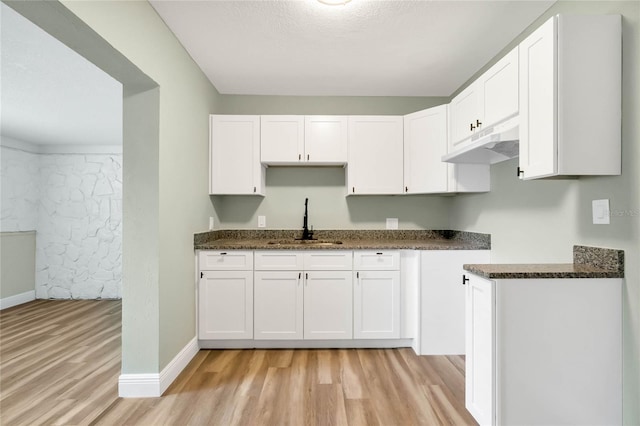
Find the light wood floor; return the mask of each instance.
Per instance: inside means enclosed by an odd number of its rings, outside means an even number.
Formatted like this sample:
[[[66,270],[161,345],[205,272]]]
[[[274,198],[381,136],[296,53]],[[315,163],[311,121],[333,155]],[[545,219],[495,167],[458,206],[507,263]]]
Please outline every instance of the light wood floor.
[[[120,301],[37,301],[0,312],[0,425],[32,424],[167,425],[205,424],[224,425],[404,425],[476,424],[464,407],[464,361],[462,357],[416,357],[411,349],[369,350],[201,350],[161,398],[123,399],[117,397],[117,378],[120,372]]]

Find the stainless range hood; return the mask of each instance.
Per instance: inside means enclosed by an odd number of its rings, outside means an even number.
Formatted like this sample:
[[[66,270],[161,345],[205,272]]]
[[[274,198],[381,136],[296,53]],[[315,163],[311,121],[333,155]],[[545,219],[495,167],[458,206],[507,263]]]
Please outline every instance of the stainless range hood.
[[[514,158],[519,156],[519,116],[516,116],[490,128],[484,129],[473,136],[469,145],[442,157],[442,162],[457,163],[486,164],[493,164]]]

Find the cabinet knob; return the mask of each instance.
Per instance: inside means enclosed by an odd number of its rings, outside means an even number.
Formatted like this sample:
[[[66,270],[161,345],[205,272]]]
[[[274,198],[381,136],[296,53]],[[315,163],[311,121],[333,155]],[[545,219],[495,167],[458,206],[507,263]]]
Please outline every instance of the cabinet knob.
[[[470,123],[470,131],[472,131],[476,128],[473,123]]]
[[[476,127],[479,128],[482,124],[483,123],[478,120],[480,119],[477,119],[476,122]]]
[[[469,277],[468,279],[464,273],[462,279],[462,284],[464,285],[469,282]]]

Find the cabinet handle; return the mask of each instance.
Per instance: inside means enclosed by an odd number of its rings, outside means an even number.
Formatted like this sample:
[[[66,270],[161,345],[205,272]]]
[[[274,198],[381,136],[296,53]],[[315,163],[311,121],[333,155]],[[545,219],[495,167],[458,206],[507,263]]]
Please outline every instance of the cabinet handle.
[[[301,279],[301,272],[299,272],[298,280],[299,279]]]
[[[301,154],[300,153],[298,157],[300,157],[297,159],[301,160]]]
[[[477,128],[481,127],[482,123],[483,122],[478,121],[480,120],[478,118],[476,121],[476,126]]]
[[[352,187],[352,192],[355,193],[355,187]]]
[[[405,192],[408,192],[408,186],[405,186]]]
[[[253,192],[256,193],[257,188],[254,186],[253,188]]]
[[[310,155],[308,153],[307,155],[307,161],[311,160],[310,159]]]
[[[518,165],[517,170],[517,177],[520,177],[522,175],[523,178],[524,176],[524,170],[522,170]]]
[[[225,256],[223,255],[227,255],[227,252],[221,252],[220,255]]]
[[[381,252],[377,252],[376,255],[381,255],[384,253]]]
[[[470,131],[472,131],[476,128],[473,123],[470,123]]]
[[[358,273],[357,271],[356,276],[359,280],[360,276],[359,278],[359,272]]]
[[[204,275],[204,274],[202,271],[200,274],[200,278],[202,279]]]
[[[469,278],[467,278],[465,274],[463,274],[462,283],[464,285],[469,282]]]

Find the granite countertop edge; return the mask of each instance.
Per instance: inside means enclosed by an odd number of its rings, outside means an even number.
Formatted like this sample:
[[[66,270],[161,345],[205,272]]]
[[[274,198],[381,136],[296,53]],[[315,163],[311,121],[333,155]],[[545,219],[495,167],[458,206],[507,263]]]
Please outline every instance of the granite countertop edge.
[[[419,230],[338,230],[316,231],[315,235],[320,241],[331,242],[340,241],[342,244],[310,244],[302,242],[292,242],[298,235],[300,231],[284,231],[268,230],[264,231],[246,230],[226,230],[201,233],[194,236],[194,250],[372,250],[381,249],[420,250],[491,250],[490,234],[484,234],[447,230],[443,231]]]
[[[462,266],[464,270],[487,279],[534,279],[539,278],[556,279],[585,278],[624,278],[624,251],[622,250],[575,245],[573,249],[573,263],[541,264],[466,264]]]

